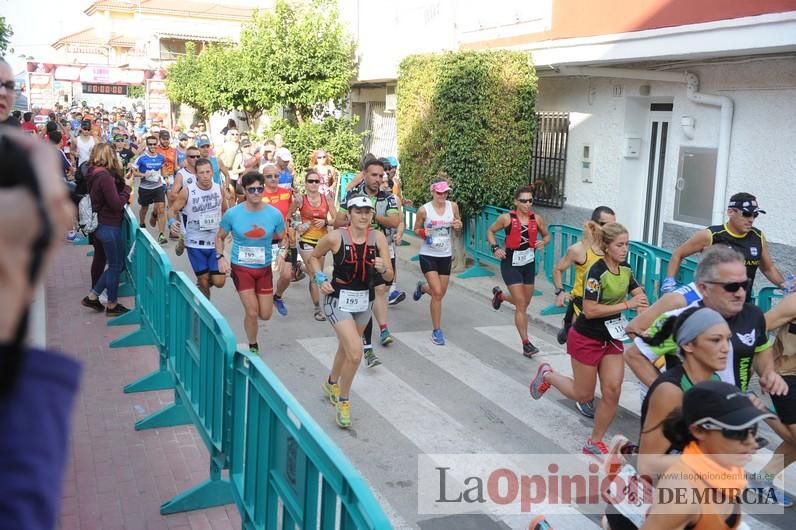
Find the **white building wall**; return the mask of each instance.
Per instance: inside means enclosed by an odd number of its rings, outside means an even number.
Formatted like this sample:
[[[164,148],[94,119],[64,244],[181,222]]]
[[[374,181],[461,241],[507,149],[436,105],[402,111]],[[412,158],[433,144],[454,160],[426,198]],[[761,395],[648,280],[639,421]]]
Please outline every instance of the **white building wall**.
[[[687,99],[684,84],[623,79],[550,77],[540,79],[537,109],[545,111],[569,111],[571,120],[565,190],[568,205],[589,209],[603,203],[615,207],[619,220],[638,233],[643,221],[643,204],[647,171],[646,158],[625,159],[622,152],[625,135],[642,137],[643,153],[648,149],[649,130],[645,118],[639,118],[652,102],[672,101],[673,106],[664,177],[662,221],[692,229],[700,226],[673,221],[678,158],[681,146],[717,148],[719,135],[719,108],[695,103]],[[796,58],[697,66],[688,69],[699,76],[701,92],[729,96],[735,104],[727,190],[728,196],[741,190],[756,194],[762,207],[769,212],[755,222],[773,242],[796,246],[796,235],[791,228],[796,218],[793,207],[796,196],[796,159],[793,155],[796,135]],[[583,182],[581,170],[582,144],[591,144],[593,152],[594,173],[592,182]],[[692,116],[696,123],[694,139],[687,139],[679,125],[682,116]],[[639,96],[641,85],[650,86],[649,96]],[[622,97],[614,97],[614,86],[622,86]]]

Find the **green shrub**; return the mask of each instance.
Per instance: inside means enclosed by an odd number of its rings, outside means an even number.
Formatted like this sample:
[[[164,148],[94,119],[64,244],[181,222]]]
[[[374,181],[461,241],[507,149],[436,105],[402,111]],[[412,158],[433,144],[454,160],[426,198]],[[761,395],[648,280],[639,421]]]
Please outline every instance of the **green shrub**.
[[[281,134],[285,146],[290,149],[297,178],[303,182],[303,174],[309,165],[311,152],[317,149],[323,149],[331,155],[334,167],[341,173],[348,171],[357,171],[362,149],[362,139],[365,133],[357,134],[354,129],[356,123],[355,119],[343,118],[336,118],[329,116],[318,122],[314,121],[306,121],[299,125],[289,121],[281,119],[275,120],[270,127],[264,133],[264,138],[273,138],[276,133]]]
[[[400,64],[397,91],[398,102],[397,113],[399,158],[405,195],[419,205],[430,199],[429,183],[440,172],[448,173],[453,190],[451,199],[457,201],[464,216],[479,211],[484,205],[511,206],[514,189],[528,183],[535,120],[536,76],[527,53],[506,51],[466,51],[438,54],[408,56]]]

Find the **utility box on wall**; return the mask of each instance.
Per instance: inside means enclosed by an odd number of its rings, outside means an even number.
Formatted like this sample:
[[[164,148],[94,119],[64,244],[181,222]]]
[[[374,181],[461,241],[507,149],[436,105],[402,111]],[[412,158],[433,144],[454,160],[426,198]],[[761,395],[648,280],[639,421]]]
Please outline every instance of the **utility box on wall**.
[[[592,182],[594,169],[593,164],[593,150],[591,144],[582,144],[581,161],[581,173],[582,181],[588,183]]]
[[[641,150],[641,138],[631,137],[627,137],[624,139],[623,152],[623,158],[639,158]]]

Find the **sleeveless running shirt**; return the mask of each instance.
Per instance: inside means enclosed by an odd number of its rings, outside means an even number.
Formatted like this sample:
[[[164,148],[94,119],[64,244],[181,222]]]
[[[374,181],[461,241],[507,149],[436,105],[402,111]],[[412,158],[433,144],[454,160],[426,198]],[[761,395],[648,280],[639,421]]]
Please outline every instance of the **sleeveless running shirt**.
[[[304,223],[319,219],[326,221],[329,209],[329,206],[326,199],[322,194],[320,197],[320,204],[316,207],[311,204],[306,194],[302,201],[302,205],[300,209],[301,222]],[[326,234],[328,230],[326,226],[319,228],[312,225],[300,236],[300,241],[315,245]]]
[[[586,258],[584,262],[575,266],[575,277],[573,287],[571,291],[571,294],[576,303],[573,304],[575,316],[579,316],[582,311],[582,302],[585,278],[590,268],[603,256],[596,253],[592,248],[588,248],[586,254]]]
[[[91,151],[96,144],[94,137],[89,137],[87,141],[83,141],[79,135],[76,139],[76,145],[78,153],[78,165],[89,160]]]
[[[373,285],[377,275],[374,265],[377,254],[376,239],[376,233],[371,228],[367,232],[367,240],[361,244],[353,243],[349,227],[340,230],[341,236],[341,246],[333,255],[333,273],[331,283],[334,289],[334,296],[340,298],[340,290],[357,291],[368,291],[368,301],[374,301],[374,292]]]
[[[537,224],[535,218],[535,214],[531,211],[527,224],[522,224],[516,211],[511,211],[509,214],[511,222],[504,230],[505,234],[506,257],[505,260],[513,266],[523,266],[534,262],[535,258],[534,249],[537,238]]]
[[[220,186],[214,182],[208,191],[201,189],[192,177],[183,181],[188,192],[188,199],[183,211],[187,218],[185,229],[185,246],[192,248],[214,248],[216,235],[221,217],[221,195]]]
[[[711,234],[711,238],[712,244],[724,244],[729,246],[740,252],[744,256],[747,273],[748,278],[754,281],[761,258],[764,235],[759,229],[753,227],[747,234],[742,236],[732,233],[726,223],[722,225],[717,225],[706,227]],[[747,297],[751,298],[751,289],[747,293]]]
[[[420,254],[435,257],[450,257],[452,254],[452,242],[451,233],[454,220],[453,208],[451,202],[446,200],[444,212],[440,214],[435,210],[432,201],[423,205],[426,215],[424,228],[427,236],[423,241],[419,252]]]

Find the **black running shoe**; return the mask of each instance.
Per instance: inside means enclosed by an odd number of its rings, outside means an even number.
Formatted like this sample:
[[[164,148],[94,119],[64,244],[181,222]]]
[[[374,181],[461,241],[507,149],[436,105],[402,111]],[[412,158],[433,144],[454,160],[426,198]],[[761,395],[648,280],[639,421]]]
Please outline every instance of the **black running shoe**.
[[[120,303],[118,303],[112,308],[108,308],[104,311],[106,311],[106,316],[113,317],[123,315],[131,310],[127,308]]]
[[[567,341],[568,332],[568,328],[565,326],[558,331],[557,336],[557,342],[561,345],[565,344]]]
[[[530,342],[528,342],[523,344],[523,355],[526,357],[530,358],[532,357],[539,352],[539,349]]]
[[[81,300],[81,305],[92,309],[97,312],[101,312],[105,310],[105,306],[97,299],[92,300],[87,296]]]
[[[492,303],[492,308],[498,311],[503,301],[503,291],[497,286],[492,289],[493,294]]]

